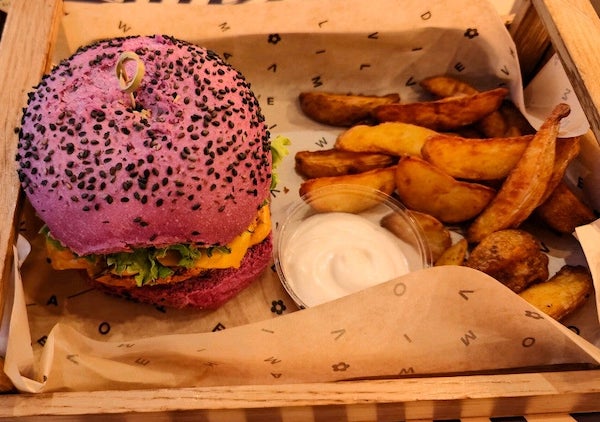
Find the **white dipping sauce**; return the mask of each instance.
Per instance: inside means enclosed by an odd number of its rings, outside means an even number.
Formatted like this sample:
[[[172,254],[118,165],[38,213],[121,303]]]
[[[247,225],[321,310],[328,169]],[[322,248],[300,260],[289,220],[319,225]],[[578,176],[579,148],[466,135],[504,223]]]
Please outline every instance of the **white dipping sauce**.
[[[408,261],[402,249],[402,241],[387,230],[358,215],[334,212],[314,215],[301,222],[284,245],[284,249],[280,254],[280,263],[289,286],[306,306],[314,306],[389,280],[410,272]]]

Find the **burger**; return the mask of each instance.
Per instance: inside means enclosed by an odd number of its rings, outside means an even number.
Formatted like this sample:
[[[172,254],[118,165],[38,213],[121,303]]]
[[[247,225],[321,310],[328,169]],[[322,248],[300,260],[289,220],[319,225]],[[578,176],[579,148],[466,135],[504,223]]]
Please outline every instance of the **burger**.
[[[109,293],[147,303],[170,307],[217,308],[236,295],[258,277],[270,263],[272,247],[269,202],[272,179],[272,160],[270,136],[257,99],[245,77],[212,51],[172,37],[155,35],[117,38],[99,41],[84,47],[54,67],[31,92],[21,120],[17,156],[19,179],[27,198],[43,222],[48,255],[54,269],[80,269],[93,285]]]

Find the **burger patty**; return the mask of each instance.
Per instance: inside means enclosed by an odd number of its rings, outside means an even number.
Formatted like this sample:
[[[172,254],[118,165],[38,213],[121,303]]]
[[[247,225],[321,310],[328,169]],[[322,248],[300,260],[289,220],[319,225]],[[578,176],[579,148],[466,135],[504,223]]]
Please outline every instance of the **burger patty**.
[[[96,288],[109,294],[114,295],[138,302],[173,308],[195,307],[201,309],[216,309],[235,296],[256,280],[268,265],[271,258],[272,246],[272,238],[270,234],[266,239],[250,248],[244,257],[239,268],[215,269],[205,271],[198,276],[178,283],[163,284],[129,288],[121,286],[108,285],[100,283],[96,280],[89,278],[89,282]]]

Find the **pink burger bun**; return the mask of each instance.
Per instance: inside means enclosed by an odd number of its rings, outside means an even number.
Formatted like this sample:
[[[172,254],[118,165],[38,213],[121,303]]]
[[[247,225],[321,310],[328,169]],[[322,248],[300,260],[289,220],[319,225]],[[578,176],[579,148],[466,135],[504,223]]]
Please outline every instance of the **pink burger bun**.
[[[80,48],[74,55],[58,64],[31,92],[22,118],[17,155],[19,177],[26,196],[47,227],[50,249],[68,250],[92,279],[106,291],[137,300],[164,306],[214,308],[224,303],[256,279],[269,263],[272,248],[268,210],[272,167],[269,134],[258,101],[245,77],[212,51],[167,36],[137,36],[105,40]],[[117,62],[123,52],[135,53],[145,68],[140,84],[132,94],[123,90],[115,71]],[[145,273],[146,262],[124,265],[142,255],[151,265],[159,263],[160,270],[149,275]],[[124,63],[128,76],[136,73],[135,60]],[[245,251],[236,262],[232,248],[241,245]],[[263,228],[261,237],[248,235],[258,226]],[[53,264],[60,254],[50,254]],[[217,264],[214,254],[221,254]],[[205,262],[196,261],[203,255]]]

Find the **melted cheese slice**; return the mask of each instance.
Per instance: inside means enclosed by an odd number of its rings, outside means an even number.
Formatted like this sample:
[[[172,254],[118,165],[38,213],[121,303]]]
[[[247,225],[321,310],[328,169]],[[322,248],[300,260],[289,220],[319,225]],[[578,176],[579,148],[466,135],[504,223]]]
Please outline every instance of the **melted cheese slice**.
[[[216,248],[210,253],[202,253],[199,259],[194,264],[192,268],[174,268],[175,274],[164,279],[159,280],[155,283],[167,283],[180,281],[197,275],[206,270],[213,269],[238,268],[248,249],[264,240],[271,232],[271,221],[270,210],[268,206],[262,206],[256,217],[247,229],[226,245],[227,251]],[[86,270],[90,276],[96,275],[102,268],[100,257],[95,262],[87,258],[77,256],[67,248],[61,248],[53,241],[47,239],[46,244],[47,252],[52,264],[53,268],[58,270],[75,269]],[[95,278],[96,280],[107,284],[129,287],[135,287],[136,283],[133,274],[120,276],[111,274]]]

